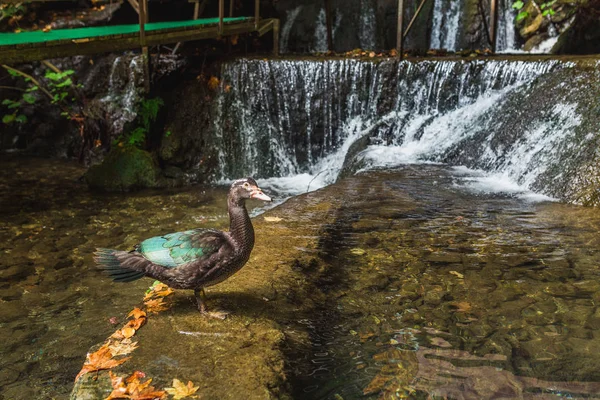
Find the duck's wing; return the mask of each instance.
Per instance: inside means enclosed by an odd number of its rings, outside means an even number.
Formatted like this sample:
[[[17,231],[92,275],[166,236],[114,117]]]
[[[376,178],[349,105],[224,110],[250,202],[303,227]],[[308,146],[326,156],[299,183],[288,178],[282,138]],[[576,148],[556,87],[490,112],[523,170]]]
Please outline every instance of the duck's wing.
[[[222,246],[227,246],[228,242],[224,233],[220,231],[211,229],[194,229],[155,237],[147,239],[142,242],[136,247],[136,251],[143,255],[145,258],[154,263],[169,268],[175,268],[179,266],[190,262],[207,258],[213,254],[218,252]]]

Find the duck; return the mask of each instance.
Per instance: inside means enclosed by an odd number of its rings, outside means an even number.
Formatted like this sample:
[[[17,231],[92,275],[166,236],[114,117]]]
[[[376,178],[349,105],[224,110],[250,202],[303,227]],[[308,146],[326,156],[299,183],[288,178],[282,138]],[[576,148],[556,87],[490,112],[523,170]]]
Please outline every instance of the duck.
[[[227,198],[230,227],[228,232],[213,229],[199,228],[152,237],[142,241],[130,251],[125,251],[103,248],[97,248],[94,254],[94,260],[99,268],[116,282],[131,282],[147,276],[159,281],[174,289],[193,289],[198,309],[202,315],[224,320],[228,313],[223,311],[209,311],[206,302],[204,289],[222,282],[237,272],[247,263],[255,242],[255,236],[253,226],[245,205],[246,200],[253,199],[271,202],[271,198],[264,193],[253,178],[249,177],[232,182]]]

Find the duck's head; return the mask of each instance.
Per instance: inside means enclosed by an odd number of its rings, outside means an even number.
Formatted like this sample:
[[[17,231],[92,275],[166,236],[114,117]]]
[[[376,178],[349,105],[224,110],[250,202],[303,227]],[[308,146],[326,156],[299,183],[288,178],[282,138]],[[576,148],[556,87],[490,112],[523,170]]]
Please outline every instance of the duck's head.
[[[229,194],[230,198],[238,201],[248,199],[254,199],[261,200],[269,202],[272,201],[270,197],[264,194],[254,179],[250,177],[247,178],[239,179],[233,182],[231,186]]]

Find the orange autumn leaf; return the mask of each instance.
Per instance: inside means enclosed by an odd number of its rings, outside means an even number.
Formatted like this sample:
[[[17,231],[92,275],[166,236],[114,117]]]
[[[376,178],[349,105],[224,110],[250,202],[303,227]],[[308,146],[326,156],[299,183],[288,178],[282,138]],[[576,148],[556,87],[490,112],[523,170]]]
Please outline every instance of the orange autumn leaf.
[[[156,313],[165,310],[169,308],[167,304],[165,303],[163,298],[162,297],[157,299],[149,300],[144,303],[148,312]]]
[[[188,381],[187,385],[175,378],[173,381],[173,387],[165,388],[165,391],[171,395],[172,395],[174,400],[178,400],[183,399],[189,397],[196,397],[195,394],[199,388],[199,386],[194,386],[192,381]]]
[[[137,347],[137,342],[133,342],[128,338],[120,341],[111,342],[109,345],[109,348],[113,357],[116,356],[125,355],[129,354],[134,351]]]
[[[219,85],[220,82],[218,78],[212,75],[208,82],[208,88],[211,90],[216,90]]]
[[[134,328],[127,326],[126,326],[120,330],[121,333],[124,338],[130,338],[134,335],[135,335],[136,330]]]
[[[137,319],[144,317],[145,318],[147,314],[146,313],[146,312],[137,307],[136,307],[128,314],[128,318],[129,317],[133,316],[136,320]]]
[[[75,379],[76,381],[83,375],[89,372],[99,371],[113,368],[127,361],[131,357],[115,360],[107,342],[104,345],[99,348],[96,352],[88,354],[86,361],[83,366],[81,370],[78,374]]]
[[[145,373],[138,371],[136,371],[126,378],[124,378],[116,375],[109,371],[109,373],[113,390],[106,400],[121,399],[146,400],[163,399],[166,395],[166,391],[157,390],[152,386],[150,386],[152,379],[143,382],[139,379],[145,378]]]
[[[143,318],[139,318],[130,320],[125,324],[125,327],[130,327],[134,329],[134,330],[138,330],[146,321],[146,319],[144,316]]]

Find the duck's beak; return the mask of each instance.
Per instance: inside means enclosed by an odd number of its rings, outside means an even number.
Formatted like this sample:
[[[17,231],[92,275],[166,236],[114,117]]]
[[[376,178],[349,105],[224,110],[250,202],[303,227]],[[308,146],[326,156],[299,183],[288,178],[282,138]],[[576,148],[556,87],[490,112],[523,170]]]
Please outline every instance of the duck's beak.
[[[271,202],[272,200],[269,196],[265,195],[260,188],[256,187],[252,192],[249,198]]]

